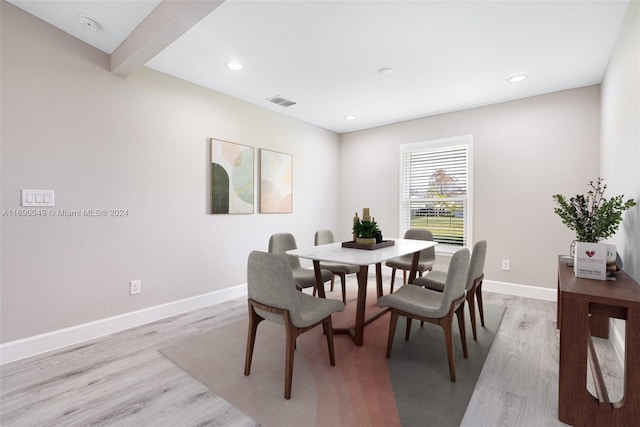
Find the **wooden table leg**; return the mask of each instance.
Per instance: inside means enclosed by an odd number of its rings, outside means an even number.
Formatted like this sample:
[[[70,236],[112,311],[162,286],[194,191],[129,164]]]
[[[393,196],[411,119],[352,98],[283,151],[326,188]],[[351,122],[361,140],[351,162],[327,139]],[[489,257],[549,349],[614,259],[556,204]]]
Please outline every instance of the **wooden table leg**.
[[[319,297],[324,298],[326,298],[326,296],[324,288],[324,284],[321,272],[320,265],[320,261],[316,260],[313,260],[314,269],[316,282],[316,289]]]
[[[377,297],[379,298],[384,295],[383,294],[383,289],[382,284],[383,286],[382,275],[382,264],[377,262],[376,267],[376,277]]]
[[[368,270],[368,265],[362,265],[357,275],[358,285],[358,291],[356,313],[356,318],[354,334],[354,341],[357,346],[362,346],[364,334],[365,318],[366,296],[367,292]]]
[[[362,346],[364,338],[364,330],[365,326],[379,318],[387,312],[388,308],[381,309],[376,311],[367,318],[365,317],[366,313],[367,281],[368,283],[368,266],[363,264],[357,274],[358,286],[358,292],[356,304],[356,312],[355,325],[350,328],[333,328],[334,334],[349,334],[357,346]],[[381,294],[382,289],[381,270],[381,264],[376,264],[377,277],[381,278],[377,282],[378,290]]]
[[[420,252],[418,251],[413,254],[412,265],[409,277],[408,284],[412,284],[416,277],[417,273],[420,256]]]
[[[593,396],[587,389],[586,382],[588,343],[591,339],[587,320],[590,311],[588,302],[564,297],[562,301],[562,321],[560,333],[560,365],[558,417],[560,421],[577,426],[599,426],[624,427],[637,424],[640,414],[640,354],[640,341],[637,332],[640,327],[640,314],[638,310],[629,309],[626,318],[626,349],[624,373],[624,395],[622,401],[610,403],[608,398],[605,385],[602,379],[599,366],[594,366],[597,396]],[[589,363],[597,363],[597,357],[592,356]]]
[[[567,297],[562,297],[560,302],[562,309],[561,327],[560,331],[559,392],[558,417],[560,421],[573,425],[578,424],[585,406],[583,401],[592,399],[586,387],[587,371],[587,348],[589,335],[588,324],[588,303]]]
[[[624,371],[624,395],[623,404],[618,403],[613,406],[617,409],[624,408],[625,422],[637,421],[640,417],[640,334],[638,334],[640,326],[640,311],[636,309],[629,311],[626,321],[625,336],[625,345],[626,353]]]

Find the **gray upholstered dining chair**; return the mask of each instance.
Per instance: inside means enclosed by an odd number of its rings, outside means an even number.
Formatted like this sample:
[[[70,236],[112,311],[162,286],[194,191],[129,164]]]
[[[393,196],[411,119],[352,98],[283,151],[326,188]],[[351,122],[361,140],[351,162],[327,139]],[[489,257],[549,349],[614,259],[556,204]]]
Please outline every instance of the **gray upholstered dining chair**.
[[[297,291],[289,261],[285,255],[254,251],[249,255],[247,271],[249,322],[245,362],[244,375],[248,376],[250,372],[258,324],[264,319],[284,325],[286,337],[285,368],[285,384],[284,399],[290,399],[291,395],[293,368],[297,336],[322,323],[326,336],[331,366],[335,366],[335,357],[331,316],[335,312],[343,311],[345,306],[342,302],[331,299],[317,298]]]
[[[439,292],[411,284],[402,287],[394,293],[380,297],[377,302],[378,306],[390,308],[391,316],[387,346],[386,357],[390,359],[398,316],[403,316],[407,317],[405,339],[409,339],[411,323],[412,319],[439,325],[443,330],[449,366],[450,380],[456,382],[452,327],[454,312],[457,317],[464,357],[468,358],[465,329],[464,316],[465,287],[470,255],[468,249],[462,249],[455,253],[450,262],[444,292]]]
[[[413,254],[408,254],[390,260],[385,263],[385,265],[392,268],[391,282],[390,287],[390,291],[392,294],[394,289],[395,275],[397,269],[403,270],[403,284],[406,284],[407,278],[406,273],[411,270],[413,257]],[[423,250],[420,253],[420,258],[418,266],[418,276],[422,276],[425,271],[430,271],[435,263],[436,259],[435,252],[435,248],[431,247]],[[433,235],[429,230],[423,229],[410,229],[405,232],[404,239],[424,240],[433,241]]]
[[[346,274],[357,274],[359,270],[359,266],[355,265],[338,263],[324,262],[320,262],[320,268],[331,271],[334,275],[331,280],[331,289],[333,292],[335,276],[339,276],[341,280],[342,296],[342,300],[346,305]],[[319,245],[335,243],[335,239],[332,231],[327,229],[325,229],[316,231],[314,238],[314,244]]]
[[[315,272],[313,268],[306,268],[301,266],[299,258],[295,256],[287,255],[288,256],[296,286],[300,290],[305,288],[314,287],[314,291],[316,284]],[[270,237],[268,249],[269,253],[286,254],[287,250],[297,249],[296,241],[293,235],[289,233],[277,233]],[[329,270],[321,269],[322,279],[323,283],[330,281],[333,277],[333,273]]]
[[[477,329],[475,311],[475,299],[477,299],[481,322],[484,327],[484,317],[482,297],[482,284],[484,275],[483,271],[486,257],[487,243],[484,239],[474,245],[471,255],[469,269],[466,282],[466,298],[469,308],[473,337],[477,341]],[[446,284],[447,272],[434,270],[424,277],[416,278],[413,283],[414,285],[421,286],[437,291],[442,292]]]

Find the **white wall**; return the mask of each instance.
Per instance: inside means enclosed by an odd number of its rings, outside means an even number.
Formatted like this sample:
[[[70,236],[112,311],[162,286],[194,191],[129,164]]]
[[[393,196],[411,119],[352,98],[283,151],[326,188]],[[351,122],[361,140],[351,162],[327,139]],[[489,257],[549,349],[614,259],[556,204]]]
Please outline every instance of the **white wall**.
[[[608,185],[605,195],[609,197],[622,194],[627,198],[633,198],[640,204],[640,3],[636,1],[630,3],[616,46],[609,63],[602,84],[602,113],[600,163],[600,174]],[[622,223],[618,232],[610,241],[615,243],[623,259],[624,270],[640,283],[640,207],[636,206],[624,214]]]
[[[276,232],[291,231],[302,245],[311,245],[316,228],[335,228],[337,221],[339,144],[338,135],[145,68],[125,79],[108,72],[108,56],[2,1],[2,66],[1,195],[2,209],[20,208],[20,188],[55,190],[56,209],[127,208],[128,216],[120,218],[1,217],[1,342],[7,342],[246,283],[246,257],[252,249],[266,250],[269,236]],[[294,214],[264,215],[249,215],[209,215],[210,136],[294,155]],[[130,279],[142,279],[142,294],[129,297],[128,288]]]
[[[608,185],[606,196],[622,194],[627,198],[633,198],[640,203],[640,2],[630,2],[616,46],[605,73],[602,84],[602,111],[600,175],[605,178]],[[640,207],[636,206],[625,213],[619,231],[609,240],[617,245],[617,249],[623,259],[624,269],[634,280],[640,283]],[[614,338],[620,361],[624,360],[623,345],[617,343],[624,340],[625,332],[625,322],[615,319]]]
[[[571,194],[586,188],[588,181],[597,178],[599,147],[599,85],[571,90],[411,121],[343,135],[341,151],[342,182],[340,203],[343,232],[349,227],[349,218],[363,207],[369,207],[386,236],[398,235],[398,208],[399,192],[398,148],[400,144],[469,134],[473,134],[473,188],[473,241],[485,239],[489,242],[484,276],[487,280],[551,288],[556,288],[557,255],[568,253],[570,243],[575,237],[554,213],[552,195],[556,193]],[[500,269],[500,259],[511,259],[511,271],[505,272]]]
[[[353,213],[369,206],[387,237],[398,235],[398,144],[466,134],[474,134],[474,240],[488,239],[487,280],[556,288],[556,255],[567,251],[573,236],[553,213],[552,193],[575,194],[601,171],[614,190],[640,199],[637,95],[638,91],[638,3],[634,3],[603,83],[602,114],[599,85],[422,119],[340,136],[145,68],[127,79],[109,74],[107,56],[2,1],[1,209],[19,208],[20,188],[55,189],[57,209],[128,208],[127,218],[0,218],[1,245],[0,342],[7,342],[245,283],[245,258],[252,249],[266,249],[269,234],[291,230],[303,246],[311,243],[316,228],[333,228],[339,240],[349,237]],[[209,136],[294,154],[294,213],[289,215],[209,215]],[[627,215],[617,242],[622,250],[639,243],[640,219]],[[639,250],[624,250],[626,266],[638,280]],[[127,294],[130,279],[143,280],[143,294],[132,297]],[[500,259],[511,258],[512,272],[500,272]],[[599,139],[601,114],[603,147],[600,156]]]

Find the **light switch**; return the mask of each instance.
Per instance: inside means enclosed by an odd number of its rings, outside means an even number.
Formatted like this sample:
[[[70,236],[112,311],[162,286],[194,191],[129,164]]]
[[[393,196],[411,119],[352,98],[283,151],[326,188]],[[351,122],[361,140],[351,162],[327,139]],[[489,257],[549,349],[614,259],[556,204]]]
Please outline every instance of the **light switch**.
[[[52,190],[42,190],[22,189],[21,191],[22,207],[47,206],[55,206],[54,191]]]

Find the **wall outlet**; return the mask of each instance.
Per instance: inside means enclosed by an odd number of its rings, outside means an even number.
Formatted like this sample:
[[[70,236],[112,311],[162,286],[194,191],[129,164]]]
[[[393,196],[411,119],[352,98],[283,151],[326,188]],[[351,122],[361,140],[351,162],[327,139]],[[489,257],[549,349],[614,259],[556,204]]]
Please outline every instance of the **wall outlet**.
[[[134,280],[130,281],[130,295],[140,294],[141,292],[141,280]]]
[[[501,263],[502,269],[504,271],[510,271],[510,260],[506,259],[503,259]]]

